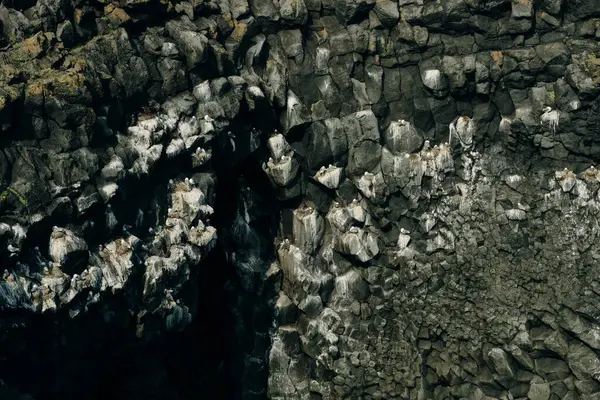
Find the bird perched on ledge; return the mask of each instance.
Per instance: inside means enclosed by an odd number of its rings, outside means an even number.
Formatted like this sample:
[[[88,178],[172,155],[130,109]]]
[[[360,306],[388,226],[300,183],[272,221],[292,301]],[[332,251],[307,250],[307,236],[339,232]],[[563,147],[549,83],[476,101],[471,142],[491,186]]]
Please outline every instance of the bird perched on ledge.
[[[230,131],[228,131],[227,136],[228,136],[232,147],[232,151],[234,152],[236,151],[236,147],[235,142],[236,136]]]

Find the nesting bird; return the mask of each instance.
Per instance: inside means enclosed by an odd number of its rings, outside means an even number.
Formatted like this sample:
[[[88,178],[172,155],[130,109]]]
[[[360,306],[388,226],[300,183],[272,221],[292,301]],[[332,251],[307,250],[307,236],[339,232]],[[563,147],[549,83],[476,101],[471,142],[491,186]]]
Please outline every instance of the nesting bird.
[[[205,119],[203,120],[210,123],[215,121],[214,120],[213,118],[212,118],[207,114],[208,115],[205,115],[203,119]]]
[[[230,143],[232,147],[232,151],[235,152],[236,150],[235,140],[235,136],[230,130],[228,133],[228,138],[229,136]]]
[[[540,117],[540,125],[549,129],[553,133],[555,133],[560,121],[560,112],[557,110],[552,110],[552,107],[547,106],[542,109],[543,113]]]

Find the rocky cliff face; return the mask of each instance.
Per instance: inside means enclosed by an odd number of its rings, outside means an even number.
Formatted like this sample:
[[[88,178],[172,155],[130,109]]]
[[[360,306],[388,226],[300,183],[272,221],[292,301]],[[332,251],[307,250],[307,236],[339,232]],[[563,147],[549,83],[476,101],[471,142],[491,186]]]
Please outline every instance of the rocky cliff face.
[[[600,171],[594,167],[600,158],[600,4],[595,0],[189,0],[42,0],[4,1],[0,7],[0,352],[0,398],[71,399],[188,399],[201,397],[242,399],[600,399],[599,225]]]

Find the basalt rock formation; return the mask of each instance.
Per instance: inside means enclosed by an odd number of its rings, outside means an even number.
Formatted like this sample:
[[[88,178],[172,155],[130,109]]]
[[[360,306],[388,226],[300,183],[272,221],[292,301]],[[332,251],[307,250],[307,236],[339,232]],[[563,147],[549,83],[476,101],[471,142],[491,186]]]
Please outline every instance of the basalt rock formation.
[[[417,399],[600,399],[600,170],[600,4],[595,0],[26,0],[0,3],[0,399],[6,399]]]

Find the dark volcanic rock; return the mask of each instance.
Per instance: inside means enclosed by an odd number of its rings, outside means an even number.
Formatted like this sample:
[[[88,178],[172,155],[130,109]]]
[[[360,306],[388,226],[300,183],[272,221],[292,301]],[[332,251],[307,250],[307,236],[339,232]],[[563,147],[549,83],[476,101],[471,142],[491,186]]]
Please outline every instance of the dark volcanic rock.
[[[5,0],[0,8],[0,398],[73,399],[362,399],[593,399],[600,394],[597,289],[598,236],[600,132],[600,3],[593,0],[359,0],[105,1]]]

